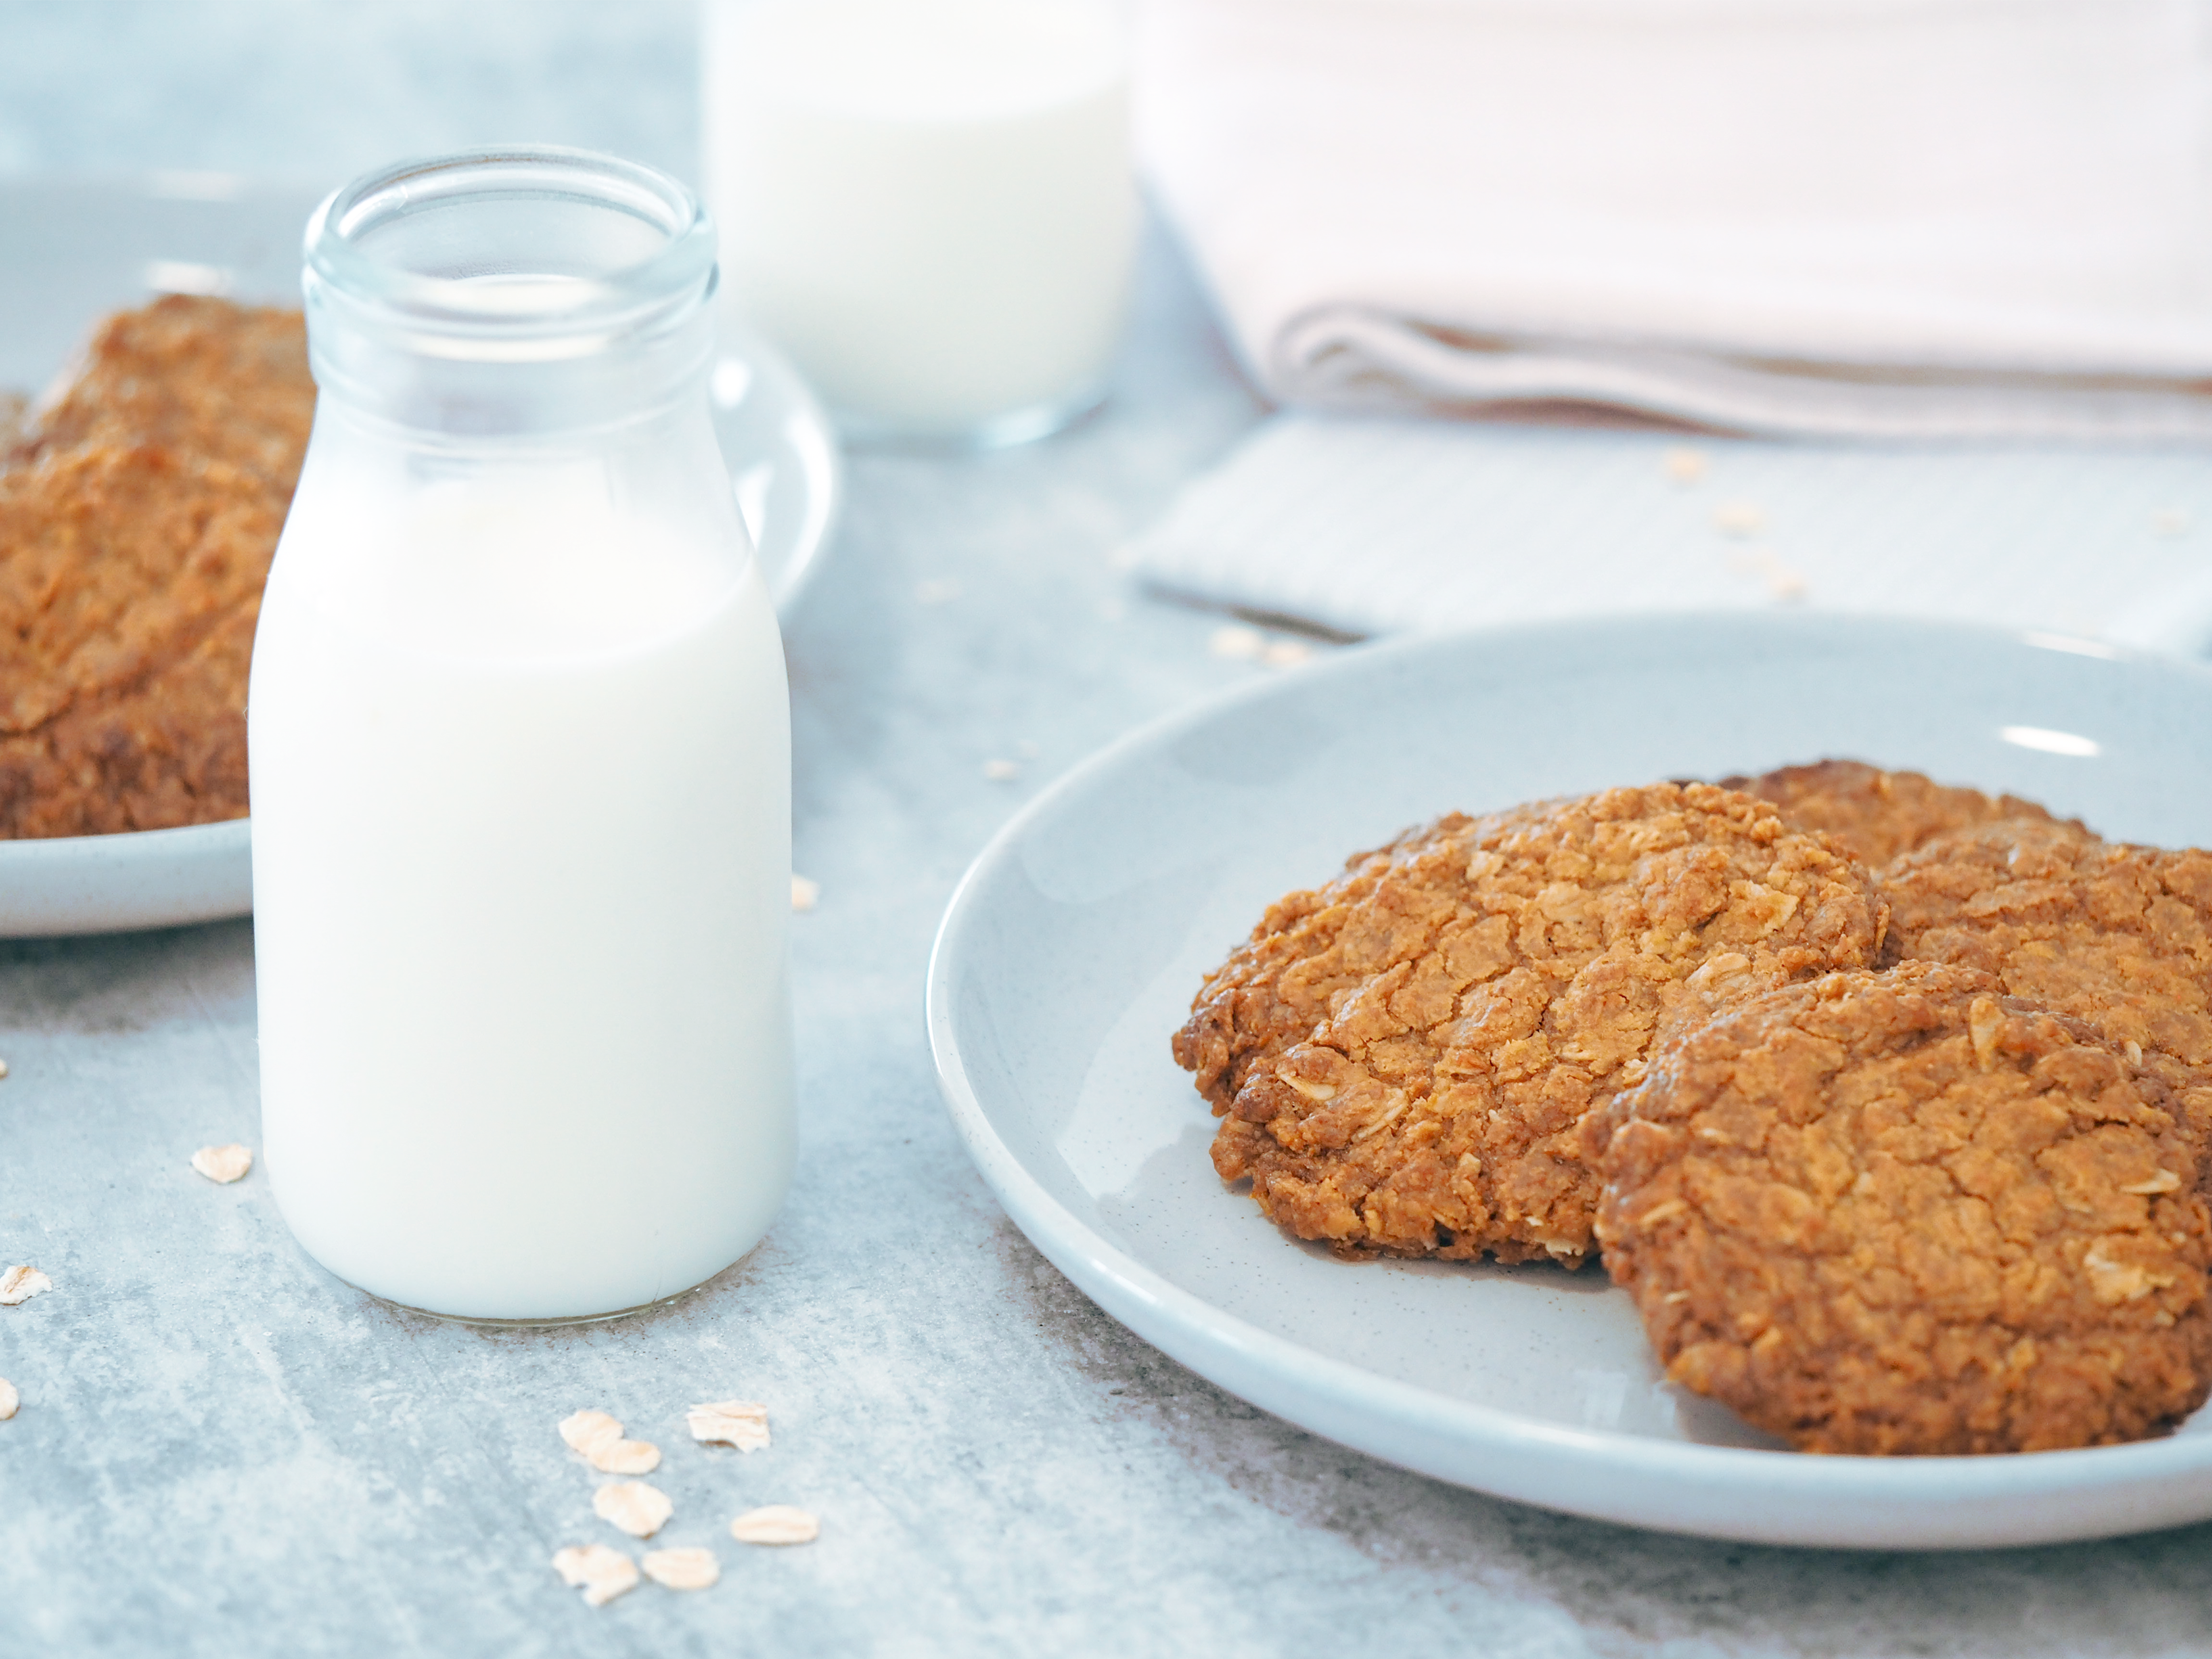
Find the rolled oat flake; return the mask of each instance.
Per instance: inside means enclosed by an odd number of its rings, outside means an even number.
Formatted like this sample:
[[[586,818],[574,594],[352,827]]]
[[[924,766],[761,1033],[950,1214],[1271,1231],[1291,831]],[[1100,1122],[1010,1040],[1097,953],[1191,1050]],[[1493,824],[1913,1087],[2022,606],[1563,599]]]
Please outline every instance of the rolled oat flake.
[[[696,1442],[728,1443],[747,1452],[766,1448],[770,1443],[767,1406],[757,1402],[732,1400],[720,1402],[693,1405],[687,1412],[687,1423]]]
[[[558,1428],[565,1442],[598,1469],[606,1474],[639,1474],[648,1473],[659,1466],[662,1455],[653,1443],[623,1438],[623,1425],[609,1413],[589,1408],[578,1411],[562,1421]]]
[[[623,1553],[597,1543],[587,1546],[566,1547],[556,1553],[552,1565],[568,1586],[584,1586],[583,1599],[587,1605],[598,1607],[635,1587],[640,1578],[637,1565]]]
[[[192,1168],[206,1178],[219,1184],[229,1184],[240,1179],[250,1171],[254,1157],[250,1149],[239,1143],[219,1146],[205,1146],[194,1152],[190,1160]]]
[[[558,1425],[560,1435],[571,1449],[588,1458],[599,1449],[617,1443],[623,1437],[623,1425],[609,1413],[587,1407],[574,1413]]]
[[[645,1574],[664,1587],[679,1590],[703,1589],[714,1584],[720,1578],[719,1560],[711,1551],[702,1547],[678,1547],[647,1553],[642,1563]]]
[[[659,1466],[662,1457],[659,1448],[651,1443],[624,1438],[616,1440],[596,1448],[586,1455],[594,1468],[605,1473],[626,1474],[640,1474],[650,1473]]]
[[[736,1517],[731,1523],[731,1534],[740,1542],[757,1545],[797,1545],[812,1541],[819,1535],[819,1521],[809,1511],[790,1505],[774,1505],[754,1509]]]
[[[601,1486],[594,1494],[593,1509],[599,1518],[638,1538],[649,1537],[666,1522],[672,1513],[672,1503],[664,1492],[643,1481],[629,1480]]]

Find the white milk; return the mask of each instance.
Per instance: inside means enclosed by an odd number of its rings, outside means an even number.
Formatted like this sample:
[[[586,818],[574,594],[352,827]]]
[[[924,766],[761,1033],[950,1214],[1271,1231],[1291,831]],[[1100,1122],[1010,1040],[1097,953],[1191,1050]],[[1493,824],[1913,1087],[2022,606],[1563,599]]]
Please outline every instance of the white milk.
[[[264,1159],[285,1217],[307,1249],[340,1278],[398,1303],[465,1318],[549,1319],[616,1311],[674,1293],[714,1274],[760,1239],[787,1188],[794,1155],[785,940],[789,913],[789,736],[781,647],[759,570],[705,527],[659,523],[641,504],[611,500],[605,473],[588,460],[424,488],[364,488],[337,444],[312,457],[270,579],[252,672],[250,725]]]
[[[705,67],[708,195],[721,230],[725,299],[780,343],[849,426],[926,434],[1023,436],[1046,428],[1099,398],[1125,311],[1139,214],[1130,163],[1126,51],[1114,13],[1098,0],[708,0]]]

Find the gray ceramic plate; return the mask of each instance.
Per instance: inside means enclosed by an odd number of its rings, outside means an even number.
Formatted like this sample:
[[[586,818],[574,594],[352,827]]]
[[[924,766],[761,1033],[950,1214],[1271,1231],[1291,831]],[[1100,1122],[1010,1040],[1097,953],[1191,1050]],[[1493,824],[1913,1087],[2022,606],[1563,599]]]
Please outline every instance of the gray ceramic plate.
[[[2212,1421],[2202,1412],[2172,1438],[2123,1447],[1975,1459],[1887,1460],[1795,1455],[1661,1378],[1629,1303],[1597,1273],[1423,1263],[1344,1264],[1289,1240],[1213,1176],[1206,1155],[1214,1123],[1167,1049],[1199,981],[1280,892],[1325,880],[1349,854],[1433,815],[1656,779],[1749,771],[1827,756],[1856,756],[2036,798],[2116,837],[2176,845],[2212,843],[2212,671],[2068,640],[1851,618],[1713,617],[1620,621],[1431,637],[1354,652],[1148,728],[1099,755],[1033,802],[975,863],[945,916],[928,977],[927,1019],[945,1099],[979,1168],[1030,1240],[1112,1316],[1220,1386],[1317,1433],[1424,1474],[1521,1500],[1636,1525],[1768,1543],[1887,1547],[1972,1547],[2093,1537],[2212,1517]]]
[[[0,388],[36,392],[52,380],[98,316],[165,291],[205,292],[297,305],[301,234],[320,191],[251,184],[226,175],[162,174],[137,179],[0,179]],[[87,933],[178,924],[246,914],[251,908],[249,825],[238,822],[171,830],[34,842],[0,841],[0,936]],[[841,463],[829,423],[813,396],[785,361],[761,341],[737,333],[726,334],[712,386],[716,425],[741,511],[751,530],[780,613],[788,615],[822,562],[842,495]]]

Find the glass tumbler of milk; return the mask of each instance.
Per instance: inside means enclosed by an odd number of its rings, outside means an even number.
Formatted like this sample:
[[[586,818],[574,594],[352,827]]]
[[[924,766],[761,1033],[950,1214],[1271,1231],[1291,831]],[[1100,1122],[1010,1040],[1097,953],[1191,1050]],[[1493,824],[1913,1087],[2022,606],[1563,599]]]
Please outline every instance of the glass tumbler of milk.
[[[724,232],[725,303],[787,351],[852,439],[981,447],[1025,441],[1057,428],[1102,400],[1127,307],[1139,216],[1130,155],[1127,47],[1120,10],[1108,0],[706,0],[704,57],[707,193]]]
[[[478,1322],[558,1322],[629,1311],[697,1285],[759,1241],[787,1191],[795,1148],[785,936],[789,917],[789,724],[780,633],[708,422],[715,233],[686,190],[653,170],[578,151],[520,148],[416,162],[362,178],[327,199],[308,225],[304,292],[319,408],[259,617],[248,698],[264,1159],[285,1218],[311,1255],[350,1285],[420,1311]]]

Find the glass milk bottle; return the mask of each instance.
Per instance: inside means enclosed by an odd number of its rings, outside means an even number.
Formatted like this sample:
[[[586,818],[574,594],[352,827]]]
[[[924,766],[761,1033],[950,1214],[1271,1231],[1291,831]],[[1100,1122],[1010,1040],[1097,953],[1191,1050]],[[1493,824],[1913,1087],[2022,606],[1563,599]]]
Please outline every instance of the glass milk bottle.
[[[725,240],[726,303],[786,349],[851,437],[985,447],[1039,437],[1096,405],[1103,398],[1127,307],[1140,213],[1131,160],[1128,51],[1118,7],[1105,0],[707,0],[703,49],[706,179]]]
[[[447,1317],[536,1323],[604,1316],[671,1297],[719,1273],[762,1238],[788,1188],[795,1146],[785,939],[789,914],[789,726],[780,634],[710,428],[706,392],[716,258],[713,226],[683,186],[648,169],[580,152],[525,148],[398,166],[337,191],[309,222],[304,289],[319,406],[304,470],[270,577],[253,654],[248,710],[264,1159],[282,1212],[307,1251],[341,1279],[390,1301]]]

